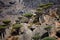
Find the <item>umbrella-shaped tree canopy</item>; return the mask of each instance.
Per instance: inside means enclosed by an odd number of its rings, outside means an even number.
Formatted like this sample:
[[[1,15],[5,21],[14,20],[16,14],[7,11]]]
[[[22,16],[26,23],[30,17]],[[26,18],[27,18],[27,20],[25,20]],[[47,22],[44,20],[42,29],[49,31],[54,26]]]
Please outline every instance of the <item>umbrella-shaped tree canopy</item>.
[[[8,20],[3,20],[3,23],[7,25],[8,24],[12,21]]]
[[[14,24],[12,28],[11,33],[12,36],[19,35],[20,29],[22,26],[21,24]]]
[[[30,13],[26,13],[22,15],[28,18],[32,17],[34,15]]]
[[[5,31],[6,26],[4,25],[0,25],[0,33]]]
[[[21,28],[23,26],[20,24],[14,24],[13,27],[13,29]]]

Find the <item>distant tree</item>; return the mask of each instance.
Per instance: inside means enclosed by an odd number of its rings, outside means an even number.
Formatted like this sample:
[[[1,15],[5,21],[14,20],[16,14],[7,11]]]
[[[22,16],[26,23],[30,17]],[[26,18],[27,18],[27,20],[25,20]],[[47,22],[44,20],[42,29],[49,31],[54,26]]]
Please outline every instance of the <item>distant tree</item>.
[[[48,3],[46,4],[42,4],[38,6],[42,8],[44,9],[47,9],[51,7],[53,4],[54,3]]]
[[[9,28],[11,20],[3,20],[2,22]]]
[[[0,25],[0,33],[2,40],[5,36],[5,33],[6,25]],[[2,39],[2,37],[3,37],[3,38]]]
[[[26,13],[22,15],[28,18],[28,23],[30,19],[33,15],[32,13]]]
[[[14,24],[12,28],[11,34],[14,35],[19,35],[20,29],[22,26],[21,24]],[[15,30],[15,31],[14,32],[14,30]]]
[[[51,37],[46,37],[41,40],[57,40],[55,38]]]
[[[54,4],[52,3],[48,3],[46,4],[40,4],[36,10],[35,15],[36,13],[37,19],[37,21],[39,21],[39,17],[44,13],[45,13],[46,10],[50,8],[52,8],[50,7]]]
[[[32,17],[34,15],[30,13],[26,13],[22,15],[28,18],[28,19]]]

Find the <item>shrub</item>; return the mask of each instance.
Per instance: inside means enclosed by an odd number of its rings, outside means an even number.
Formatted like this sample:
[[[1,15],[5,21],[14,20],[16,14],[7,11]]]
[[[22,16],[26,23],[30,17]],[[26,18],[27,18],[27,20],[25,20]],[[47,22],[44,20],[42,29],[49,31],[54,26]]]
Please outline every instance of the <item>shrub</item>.
[[[57,40],[55,38],[51,37],[46,37],[41,40]]]

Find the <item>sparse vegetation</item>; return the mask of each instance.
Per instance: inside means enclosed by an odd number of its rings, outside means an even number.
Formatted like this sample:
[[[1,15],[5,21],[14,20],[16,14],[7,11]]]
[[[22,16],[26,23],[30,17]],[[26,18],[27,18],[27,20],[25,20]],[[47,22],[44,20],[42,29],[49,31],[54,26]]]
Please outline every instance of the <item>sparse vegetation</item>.
[[[0,22],[0,34],[2,39],[0,40],[5,40],[7,36],[9,39],[7,40],[56,40],[55,38],[56,38],[60,36],[59,34],[60,34],[59,32],[55,33],[57,30],[54,30],[56,29],[54,28],[59,29],[60,32],[60,28],[57,26],[60,26],[60,15],[58,14],[60,14],[59,10],[60,12],[60,8],[59,4],[58,6],[53,4],[52,2],[50,3],[49,1],[51,0],[47,1],[49,0],[31,0],[26,0],[22,1],[24,0],[19,0],[20,3],[17,2],[19,1],[14,0],[16,1],[6,1],[8,2],[7,4],[5,0],[5,2],[1,1],[3,2],[0,2],[0,7],[1,5],[0,10],[1,8],[0,13],[0,19],[1,17]],[[35,5],[36,4],[38,4],[38,7]],[[25,2],[27,3],[29,4],[25,4]],[[36,1],[36,3],[34,3],[35,1]],[[5,38],[3,38],[4,35]],[[46,1],[47,3],[44,2]],[[6,8],[6,12],[5,10]],[[54,38],[52,37],[56,37]],[[39,1],[41,1],[39,2],[38,2]],[[42,2],[44,3],[41,3]],[[52,27],[53,26],[55,27]],[[59,28],[56,28],[57,27]],[[8,37],[9,36],[11,37]]]
[[[52,3],[49,3],[45,4],[40,4],[36,10],[35,15],[36,13],[37,21],[39,21],[39,17],[43,15],[41,14],[44,14],[46,10],[52,6],[54,4]]]

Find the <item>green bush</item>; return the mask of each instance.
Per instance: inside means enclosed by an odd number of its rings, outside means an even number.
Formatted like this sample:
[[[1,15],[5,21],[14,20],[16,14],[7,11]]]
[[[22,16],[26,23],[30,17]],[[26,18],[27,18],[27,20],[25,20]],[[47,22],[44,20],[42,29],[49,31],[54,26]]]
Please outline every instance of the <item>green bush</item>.
[[[12,21],[8,20],[3,20],[3,21],[4,24],[8,24]]]
[[[14,24],[13,27],[13,29],[21,28],[23,26],[20,24]]]
[[[55,38],[51,37],[46,37],[41,40],[57,40]]]
[[[29,18],[33,16],[34,15],[30,13],[26,13],[24,14],[22,15]]]

